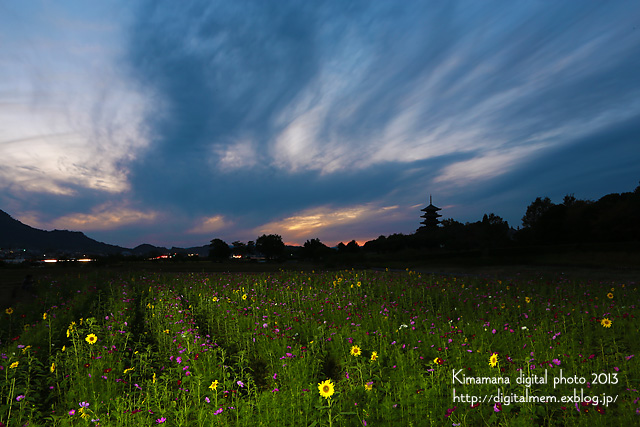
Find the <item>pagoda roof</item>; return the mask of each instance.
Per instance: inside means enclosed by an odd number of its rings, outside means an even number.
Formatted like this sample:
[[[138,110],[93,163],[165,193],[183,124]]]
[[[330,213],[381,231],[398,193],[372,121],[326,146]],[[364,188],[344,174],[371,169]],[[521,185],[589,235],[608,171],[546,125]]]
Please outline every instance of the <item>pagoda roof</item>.
[[[423,211],[438,211],[442,209],[438,207],[437,207],[432,204],[431,204],[426,207],[420,210]]]

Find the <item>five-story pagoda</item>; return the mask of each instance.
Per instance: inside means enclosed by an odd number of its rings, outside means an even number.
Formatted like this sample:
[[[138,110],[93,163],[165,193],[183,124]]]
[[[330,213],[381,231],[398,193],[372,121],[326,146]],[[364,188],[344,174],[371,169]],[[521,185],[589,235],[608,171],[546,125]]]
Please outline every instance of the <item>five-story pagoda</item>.
[[[437,207],[432,204],[432,198],[430,195],[430,204],[426,207],[420,210],[425,213],[420,217],[424,219],[421,223],[422,225],[418,231],[436,228],[440,222],[438,218],[443,215],[436,213],[442,209]]]

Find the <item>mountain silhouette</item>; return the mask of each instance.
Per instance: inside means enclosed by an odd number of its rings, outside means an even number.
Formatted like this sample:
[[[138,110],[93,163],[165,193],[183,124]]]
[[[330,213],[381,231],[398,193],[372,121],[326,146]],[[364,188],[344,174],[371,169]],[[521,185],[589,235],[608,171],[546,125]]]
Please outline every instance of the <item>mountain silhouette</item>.
[[[28,226],[13,218],[5,212],[0,209],[0,248],[16,248],[54,252],[80,252],[95,255],[108,255],[121,253],[127,249],[118,246],[102,243],[88,237],[82,232],[62,230],[45,231]]]
[[[34,228],[23,223],[13,218],[7,213],[0,209],[0,249],[23,249],[54,253],[59,252],[92,255],[127,255],[137,257],[155,256],[167,254],[179,254],[183,255],[196,254],[202,257],[207,257],[209,245],[187,248],[173,247],[169,249],[148,244],[142,244],[132,249],[104,243],[91,239],[81,232],[76,231],[60,230],[47,231]]]

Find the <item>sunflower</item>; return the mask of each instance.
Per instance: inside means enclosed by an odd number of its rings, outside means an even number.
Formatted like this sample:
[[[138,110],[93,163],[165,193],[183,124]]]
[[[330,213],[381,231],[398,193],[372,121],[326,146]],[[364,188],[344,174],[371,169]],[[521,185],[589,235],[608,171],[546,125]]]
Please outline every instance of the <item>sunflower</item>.
[[[6,314],[10,315],[14,312],[13,308],[10,307],[6,309],[5,312]]]
[[[212,300],[213,302],[217,302],[218,300],[218,298],[217,297],[213,297]]]
[[[530,297],[526,297],[525,299],[526,303],[530,303],[531,301]]]
[[[243,294],[242,297],[243,300],[246,300],[247,298],[247,294]]]
[[[19,363],[17,360],[16,362],[15,362],[10,365],[10,369],[14,369],[18,367]]]
[[[47,319],[47,313],[43,313],[43,318],[42,316],[43,320],[45,320]]]
[[[496,353],[492,353],[491,357],[490,355],[489,363],[491,367],[495,367],[497,365],[498,361],[498,354]]]
[[[334,393],[334,386],[331,380],[326,380],[323,382],[318,384],[318,387],[320,395],[325,398],[331,398],[331,397]]]
[[[357,357],[357,356],[361,355],[361,350],[359,346],[355,345],[351,347],[350,354]]]
[[[54,361],[51,365],[50,370],[51,374],[52,373],[55,371],[56,367]]]
[[[614,298],[614,294],[610,292],[610,293],[607,294],[607,296],[609,299],[613,299]]]
[[[601,323],[602,326],[606,328],[610,328],[612,325],[612,321],[607,318],[603,318],[600,323]]]
[[[212,391],[215,390],[217,390],[218,382],[218,380],[214,380],[216,381],[213,381],[209,387]]]
[[[433,360],[433,363],[441,365],[445,362],[441,359],[442,358],[437,357]]]
[[[92,345],[96,343],[94,342],[97,342],[97,337],[94,333],[87,335],[87,337],[85,339],[85,341]]]
[[[371,361],[376,361],[378,357],[378,355],[377,351],[373,351],[371,355]]]
[[[364,387],[366,391],[370,391],[372,390],[373,382],[367,382],[364,386]]]

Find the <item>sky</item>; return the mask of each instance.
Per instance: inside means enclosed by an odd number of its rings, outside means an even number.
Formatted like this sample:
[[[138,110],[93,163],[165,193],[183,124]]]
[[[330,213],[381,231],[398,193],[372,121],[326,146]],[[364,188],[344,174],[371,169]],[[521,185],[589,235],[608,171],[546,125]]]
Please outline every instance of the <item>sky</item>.
[[[444,217],[465,223],[481,220],[483,214],[494,213],[518,228],[528,205],[537,197],[549,197],[558,204],[566,194],[594,201],[606,194],[633,191],[640,182],[640,7],[639,1],[376,1],[135,1],[0,0],[0,209],[34,228],[78,230],[97,240],[130,248],[143,243],[185,247],[205,245],[215,238],[247,242],[265,234],[279,234],[287,244],[301,244],[316,237],[328,245],[355,240],[362,243],[382,235],[413,233],[420,225],[420,209],[429,204],[429,195]]]

